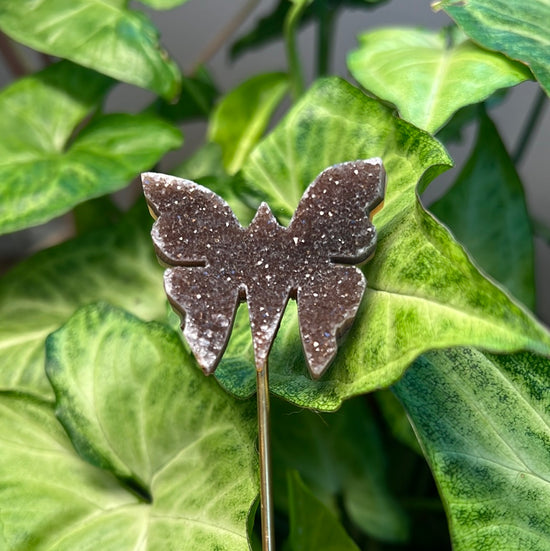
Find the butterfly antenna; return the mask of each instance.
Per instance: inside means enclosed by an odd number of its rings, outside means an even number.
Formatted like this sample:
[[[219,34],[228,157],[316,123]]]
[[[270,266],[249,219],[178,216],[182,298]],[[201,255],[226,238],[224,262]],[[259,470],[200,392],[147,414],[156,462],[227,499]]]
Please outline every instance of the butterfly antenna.
[[[273,498],[270,441],[270,406],[268,372],[267,357],[264,362],[256,367],[257,377],[257,407],[259,442],[260,470],[260,495],[261,517],[262,539],[262,551],[274,551],[275,547],[274,528]]]

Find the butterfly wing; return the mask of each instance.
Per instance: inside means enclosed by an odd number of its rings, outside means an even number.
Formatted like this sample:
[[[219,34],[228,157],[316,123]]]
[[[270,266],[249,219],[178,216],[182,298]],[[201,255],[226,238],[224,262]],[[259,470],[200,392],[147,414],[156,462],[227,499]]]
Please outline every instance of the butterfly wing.
[[[144,193],[150,209],[156,220],[151,233],[157,256],[165,263],[172,266],[197,266],[216,263],[221,251],[226,249],[242,231],[242,227],[229,206],[223,199],[208,189],[191,181],[167,175],[154,173],[143,173],[142,178]]]
[[[183,267],[179,266],[166,270],[164,277],[165,287],[169,300],[173,306],[182,316],[182,331],[201,369],[207,374],[213,373],[222,357],[228,342],[232,328],[239,300],[239,288],[230,284],[223,278],[213,277],[208,266],[202,267]]]
[[[296,283],[300,332],[309,370],[313,377],[318,378],[326,371],[337,350],[337,339],[353,321],[366,286],[366,280],[358,268],[340,264],[356,264],[367,260],[374,252],[376,244],[376,231],[370,220],[372,213],[383,201],[385,189],[385,174],[381,160],[374,159],[344,163],[330,167],[321,173],[307,189],[291,221],[288,230],[296,251],[296,256],[304,264],[299,268],[300,276]]]
[[[353,266],[342,266],[332,265],[318,274],[312,284],[308,282],[300,286],[297,293],[299,325],[301,338],[306,359],[310,373],[315,378],[319,378],[326,370],[337,352],[338,338],[346,331],[353,321],[359,307],[366,285],[366,281],[361,271]]]
[[[200,366],[207,374],[213,372],[222,356],[229,339],[239,298],[239,288],[237,283],[229,274],[231,268],[226,265],[227,251],[242,238],[243,229],[231,209],[224,200],[209,190],[191,181],[156,173],[144,173],[142,177],[144,193],[151,211],[156,218],[151,234],[158,258],[170,267],[164,274],[165,289],[170,302],[182,318],[182,330],[191,349]]]
[[[298,243],[303,243],[310,255],[327,259],[331,261],[352,264],[363,262],[373,253],[376,245],[376,232],[370,221],[371,214],[383,201],[385,190],[385,172],[381,160],[377,158],[342,163],[330,167],[323,171],[306,190],[289,225],[289,231]]]

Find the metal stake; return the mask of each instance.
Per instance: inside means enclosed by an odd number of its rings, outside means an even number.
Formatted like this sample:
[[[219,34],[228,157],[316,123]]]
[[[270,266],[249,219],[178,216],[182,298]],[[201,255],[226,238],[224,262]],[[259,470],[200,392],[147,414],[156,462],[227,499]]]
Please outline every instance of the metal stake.
[[[270,447],[270,415],[269,392],[267,359],[263,366],[257,366],[257,406],[259,441],[260,473],[260,495],[262,538],[262,551],[274,551],[275,547],[273,509],[272,486],[271,456]]]

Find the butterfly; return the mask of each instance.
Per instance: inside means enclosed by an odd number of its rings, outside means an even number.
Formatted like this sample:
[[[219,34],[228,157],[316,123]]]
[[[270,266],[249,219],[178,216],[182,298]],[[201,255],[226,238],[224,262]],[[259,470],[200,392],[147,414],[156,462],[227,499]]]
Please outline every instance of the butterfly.
[[[198,363],[206,374],[213,373],[222,357],[231,333],[238,304],[245,300],[248,304],[256,367],[260,370],[265,364],[289,298],[297,299],[300,334],[309,370],[313,378],[318,378],[326,371],[337,350],[337,340],[351,324],[359,307],[366,285],[364,274],[354,265],[366,261],[375,252],[376,232],[370,220],[375,210],[382,204],[385,191],[385,171],[379,158],[335,164],[321,172],[306,190],[288,226],[280,225],[266,203],[262,203],[248,227],[242,226],[227,203],[212,191],[192,181],[157,173],[142,173],[143,191],[155,221],[151,234],[157,256],[168,267],[164,275],[164,284],[169,301],[182,318],[183,333]]]

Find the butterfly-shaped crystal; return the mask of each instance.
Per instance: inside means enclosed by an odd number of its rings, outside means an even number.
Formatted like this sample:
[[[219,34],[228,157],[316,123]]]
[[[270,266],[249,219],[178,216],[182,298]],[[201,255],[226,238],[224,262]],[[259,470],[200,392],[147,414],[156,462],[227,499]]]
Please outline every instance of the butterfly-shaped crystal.
[[[367,260],[375,251],[376,231],[370,220],[373,211],[382,203],[385,189],[385,173],[380,158],[337,164],[324,170],[306,190],[288,226],[284,227],[278,223],[267,204],[262,203],[249,227],[242,227],[227,203],[212,191],[191,181],[162,174],[146,173],[142,175],[144,192],[151,211],[157,219],[151,232],[158,258],[169,267],[164,274],[165,289],[170,302],[181,316],[183,333],[199,365],[208,375],[216,369],[228,342],[239,302],[247,300],[253,340],[256,367],[264,367],[289,297],[297,300],[300,333],[310,373],[317,379],[324,373],[337,351],[337,339],[353,321],[366,286],[364,274],[353,265]]]

